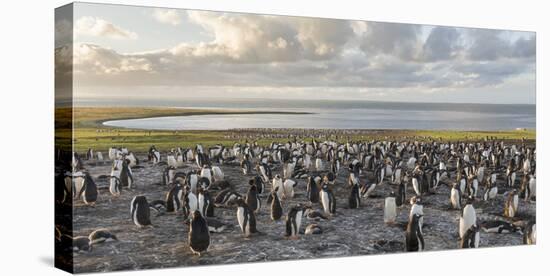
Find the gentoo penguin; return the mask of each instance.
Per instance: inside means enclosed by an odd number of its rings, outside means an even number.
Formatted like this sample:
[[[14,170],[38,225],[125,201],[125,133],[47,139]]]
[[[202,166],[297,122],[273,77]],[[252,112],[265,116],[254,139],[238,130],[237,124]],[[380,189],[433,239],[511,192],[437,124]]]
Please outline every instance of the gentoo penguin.
[[[92,246],[88,237],[82,236],[77,236],[72,239],[73,251],[79,252],[82,251],[90,251],[92,250]]]
[[[334,215],[336,211],[336,199],[333,194],[331,190],[329,188],[327,183],[323,184],[320,193],[320,197],[324,212],[327,214]]]
[[[252,234],[257,232],[256,227],[256,220],[254,212],[250,211],[249,207],[248,206],[243,199],[238,199],[236,200],[237,208],[237,217],[239,225],[245,237],[248,237]]]
[[[297,239],[299,234],[300,230],[301,223],[304,212],[304,207],[301,205],[297,205],[293,207],[289,210],[289,211],[286,218],[286,229],[285,236],[291,239]]]
[[[474,224],[469,228],[467,230],[464,234],[464,235],[461,239],[460,248],[477,248],[479,247],[480,239],[480,234],[479,232],[480,228],[478,225]]]
[[[366,181],[361,187],[360,192],[361,197],[366,198],[368,198],[373,192],[377,185],[377,183],[375,182],[371,182],[369,185]]]
[[[324,163],[322,159],[318,157],[317,157],[315,161],[315,165],[316,171],[323,171],[324,169]]]
[[[116,197],[120,196],[122,188],[121,182],[119,177],[115,175],[111,174],[110,181],[109,190],[112,195]],[[115,172],[115,170],[112,171]],[[116,171],[120,172],[117,170],[116,170]]]
[[[181,186],[177,184],[176,184],[171,187],[171,188],[166,195],[166,200],[165,198],[166,204],[166,211],[169,212],[175,212],[181,208],[181,201],[179,197],[180,189],[181,191]]]
[[[511,223],[505,221],[498,220],[494,221],[485,221],[480,224],[481,229],[485,232],[488,233],[511,233],[516,232],[521,229],[519,229]]]
[[[396,197],[396,205],[397,207],[401,207],[406,201],[406,191],[405,186],[403,182],[400,182],[398,185]]]
[[[258,194],[263,194],[264,190],[265,190],[264,185],[263,179],[259,176],[257,175],[251,180],[254,182],[250,183],[249,181],[249,184],[253,184],[252,183],[256,186]]]
[[[531,174],[530,176],[529,174],[529,180],[526,184],[524,188],[524,200],[527,201],[532,200],[536,200],[536,180],[535,176]]]
[[[121,183],[123,187],[133,188],[134,186],[134,180],[132,171],[130,167],[129,166],[129,161],[125,159],[122,163],[122,167],[120,171],[120,176],[119,176]]]
[[[100,229],[93,231],[88,237],[91,245],[105,242],[114,241],[118,241],[118,239],[115,234],[113,234],[106,229]]]
[[[294,186],[295,188],[297,184],[298,186],[298,182],[296,182],[296,180],[291,179],[287,179],[283,184],[284,192],[283,190],[283,195],[285,199],[290,198],[294,198]]]
[[[226,188],[218,193],[214,199],[214,203],[216,207],[229,207],[235,204],[236,200],[243,197],[240,194],[235,192],[230,189],[232,188]]]
[[[460,190],[458,186],[458,183],[454,183],[451,190],[450,200],[451,206],[453,209],[457,209],[460,210],[461,208],[461,194]]]
[[[240,164],[242,171],[244,175],[248,175],[251,171],[252,169],[252,165],[248,158],[245,155],[245,159],[242,160]]]
[[[208,218],[207,222],[208,226],[209,232],[214,233],[219,233],[223,232],[226,228],[226,224],[223,223],[213,218]]]
[[[199,188],[198,199],[198,209],[199,211],[203,217],[214,217],[214,204],[208,191],[201,188]]]
[[[350,195],[348,200],[350,209],[355,209],[360,207],[360,202],[359,185],[357,184],[353,184]]]
[[[315,210],[310,206],[306,206],[304,214],[308,219],[312,219],[318,221],[321,219],[326,220],[327,220],[330,218],[321,212]]]
[[[282,178],[278,174],[273,178],[272,185],[272,191],[278,188],[277,191],[279,199],[282,199],[284,195],[284,191],[283,182]]]
[[[156,212],[157,216],[159,216],[163,215],[166,211],[167,210],[166,205],[166,201],[162,200],[155,200],[149,203],[150,209]]]
[[[209,228],[207,222],[198,210],[195,210],[192,215],[190,224],[188,238],[190,250],[195,254],[201,255],[201,253],[206,252],[210,244],[210,239]]]
[[[212,169],[212,175],[213,181],[220,181],[224,180],[224,174],[221,169],[220,167],[216,166],[212,166],[211,171]]]
[[[392,224],[395,223],[397,217],[397,213],[396,198],[394,191],[390,192],[389,196],[385,198],[384,211],[384,223],[388,224]]]
[[[483,198],[486,201],[496,198],[496,197],[498,193],[498,186],[494,183],[489,182],[487,185],[489,186],[485,189],[485,192]]]
[[[202,189],[207,189],[209,188],[211,183],[213,182],[206,177],[201,177],[198,179],[197,186],[197,187],[204,188]]]
[[[459,236],[461,239],[465,237],[464,236],[467,230],[475,224],[477,219],[476,216],[476,212],[473,206],[473,200],[471,197],[466,200],[466,204],[463,208],[459,221]]]
[[[418,223],[420,231],[422,231],[423,225],[423,214],[424,216],[423,210],[423,206],[421,202],[421,197],[413,196],[410,200],[411,207],[409,217],[409,221],[415,215],[420,215],[419,220],[418,218]]]
[[[272,191],[270,195],[268,196],[267,203],[271,205],[270,216],[271,214],[271,219],[274,221],[278,220],[282,217],[283,211],[283,209],[280,201],[278,197],[277,188],[276,189]]]
[[[85,204],[91,206],[95,206],[98,196],[98,192],[97,187],[91,176],[88,172],[85,172],[84,178],[83,187],[81,190],[81,196]]]
[[[425,246],[423,236],[419,222],[423,215],[415,214],[409,218],[409,222],[407,226],[406,232],[405,249],[408,252],[412,252],[423,251]]]
[[[181,189],[180,192],[180,196],[179,196],[182,203],[182,207],[184,212],[184,218],[187,218],[186,219],[193,214],[195,210],[198,210],[198,201],[197,196],[193,193],[191,191],[189,187],[190,186],[185,186],[182,191]]]
[[[509,192],[505,203],[504,214],[505,217],[513,218],[517,214],[518,208],[518,201],[519,203],[517,191],[514,189]]]
[[[531,245],[536,244],[536,223],[532,221],[531,221],[527,223],[528,224],[524,227],[523,236],[523,244]]]
[[[305,232],[306,235],[315,234],[322,234],[323,232],[321,227],[317,224],[310,224],[306,227]]]
[[[211,183],[212,181],[212,170],[209,165],[204,165],[200,173],[200,177],[203,178],[207,178]]]
[[[175,177],[176,169],[176,168],[172,166],[168,166],[164,169],[162,177],[162,185],[167,185],[172,183]]]
[[[309,178],[308,176],[307,191],[307,197],[311,203],[318,203],[320,199],[319,196],[319,188],[316,182],[314,177],[310,176]]]
[[[139,195],[141,196],[136,196],[132,199],[131,204],[131,217],[133,221],[137,226],[142,227],[148,226],[151,225],[150,216],[150,209],[149,205],[145,196]]]
[[[246,196],[245,198],[245,202],[246,202],[251,212],[257,212],[260,210],[261,206],[261,202],[257,192],[257,189],[255,185],[251,185],[253,186],[250,186]]]
[[[194,171],[190,171],[187,175],[186,180],[187,184],[190,186],[191,190],[191,192],[196,193],[197,191],[198,184],[199,178],[198,174]]]

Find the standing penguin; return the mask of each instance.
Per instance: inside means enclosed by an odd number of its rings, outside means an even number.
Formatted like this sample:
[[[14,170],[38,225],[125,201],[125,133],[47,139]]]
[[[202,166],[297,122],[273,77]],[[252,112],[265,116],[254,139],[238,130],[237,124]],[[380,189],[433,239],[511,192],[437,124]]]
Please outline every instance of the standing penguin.
[[[423,236],[419,222],[423,215],[415,214],[409,218],[409,222],[407,226],[406,232],[405,249],[408,252],[412,252],[423,251],[425,246]]]
[[[286,231],[285,236],[291,239],[298,239],[298,235],[300,230],[301,223],[304,212],[304,207],[300,205],[299,205],[292,207],[289,212],[286,219]]]
[[[489,179],[488,182],[483,198],[486,201],[496,198],[496,197],[498,193],[498,185],[497,187],[496,183],[491,183]]]
[[[311,203],[318,203],[320,199],[319,196],[319,189],[316,182],[314,177],[310,176],[309,178],[308,176],[307,191],[307,197]]]
[[[320,192],[320,197],[321,201],[325,214],[327,214],[334,215],[336,211],[336,199],[333,194],[331,190],[328,187],[328,183],[327,185],[326,183],[322,185],[322,188]]]
[[[409,216],[409,220],[411,220],[414,215],[420,215],[419,220],[418,218],[418,223],[420,231],[422,231],[423,225],[423,214],[424,216],[423,210],[423,206],[421,202],[421,198],[416,196],[413,196],[410,200],[411,207]]]
[[[190,250],[195,254],[201,255],[201,253],[206,252],[210,244],[210,238],[209,229],[207,223],[205,219],[198,210],[193,212],[190,224],[188,238]]]
[[[176,171],[175,167],[171,166],[169,166],[164,169],[162,177],[162,185],[167,185],[173,182],[175,175]]]
[[[519,200],[517,191],[514,189],[509,192],[505,203],[504,214],[505,217],[514,218],[517,213]]]
[[[81,196],[85,204],[91,206],[95,206],[96,200],[97,202],[98,192],[97,187],[91,176],[88,172],[85,172],[84,178],[83,187],[81,190]]]
[[[180,196],[179,196],[182,203],[182,207],[184,212],[184,218],[188,219],[187,218],[194,213],[195,210],[198,210],[198,201],[197,196],[193,193],[191,191],[189,186],[185,186],[181,192],[180,190]]]
[[[252,212],[257,212],[260,210],[261,206],[261,202],[259,197],[258,196],[257,189],[255,185],[251,185],[253,186],[250,186],[247,194],[245,198],[245,201],[249,207]]]
[[[479,247],[480,239],[480,227],[476,224],[474,224],[467,230],[461,240],[460,247],[461,248],[477,248]]]
[[[133,188],[134,181],[133,174],[130,167],[129,166],[129,160],[125,159],[122,162],[122,167],[120,171],[120,177],[121,183],[123,187]]]
[[[451,206],[453,209],[457,209],[460,210],[461,208],[461,193],[457,183],[454,183],[451,190],[450,200]]]
[[[396,197],[396,205],[397,207],[401,207],[406,201],[406,191],[405,186],[403,182],[400,182],[398,185]]]
[[[397,213],[396,198],[395,194],[392,190],[389,195],[385,200],[384,209],[384,223],[389,224],[394,224],[396,220],[397,216]]]
[[[278,197],[277,191],[277,187],[276,190],[272,191],[270,195],[269,195],[266,203],[271,204],[271,208],[270,212],[271,218],[274,221],[278,220],[282,217],[283,211],[281,203]]]
[[[175,212],[181,208],[181,202],[179,196],[178,196],[180,192],[181,188],[181,186],[177,184],[174,184],[168,192],[166,196],[166,211],[169,212]]]
[[[254,213],[250,210],[248,206],[243,199],[239,198],[236,202],[237,206],[237,217],[239,225],[245,237],[249,237],[252,234],[257,232],[256,225],[256,219]]]
[[[149,205],[145,196],[139,195],[141,196],[136,196],[132,199],[131,204],[131,217],[133,221],[137,226],[142,227],[149,226],[151,225],[150,216],[150,209]]]
[[[257,174],[249,183],[250,185],[254,184],[256,186],[258,195],[263,193],[265,189],[264,188],[264,183],[262,178],[258,175]]]
[[[349,202],[349,207],[350,209],[354,209],[359,208],[360,204],[360,198],[359,189],[359,185],[357,184],[353,184],[350,195],[348,200]]]
[[[459,236],[461,239],[465,237],[464,236],[467,230],[475,224],[477,219],[476,216],[476,212],[473,206],[473,200],[470,196],[467,200],[459,220]]]
[[[278,174],[273,178],[272,185],[272,191],[278,188],[277,191],[279,198],[282,199],[284,195],[284,191],[283,182],[282,178]]]
[[[295,193],[294,190],[294,189],[297,185],[297,181],[290,179],[286,179],[283,184],[284,191],[283,194],[285,199],[289,199],[293,198]]]
[[[530,220],[524,228],[523,235],[523,244],[531,245],[536,244],[536,222]]]
[[[198,201],[198,209],[202,216],[205,217],[214,217],[214,205],[212,201],[211,197],[208,191],[201,188],[199,188]]]

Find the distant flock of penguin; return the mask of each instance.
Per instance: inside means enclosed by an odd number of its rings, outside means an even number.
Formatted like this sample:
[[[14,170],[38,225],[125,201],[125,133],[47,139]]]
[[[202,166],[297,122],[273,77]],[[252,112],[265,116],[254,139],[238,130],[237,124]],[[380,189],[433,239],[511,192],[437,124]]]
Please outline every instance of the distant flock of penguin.
[[[275,221],[283,218],[282,202],[295,196],[299,178],[306,181],[306,202],[291,206],[286,216],[285,237],[298,240],[300,234],[322,234],[323,230],[317,223],[310,224],[301,232],[302,218],[330,220],[336,213],[336,199],[333,188],[338,185],[347,186],[349,209],[361,208],[361,199],[367,199],[379,185],[391,185],[391,192],[385,197],[383,215],[384,224],[395,224],[400,207],[408,202],[411,206],[408,223],[404,235],[405,251],[421,251],[425,249],[423,199],[437,194],[439,185],[450,185],[449,207],[461,211],[457,229],[460,237],[460,248],[477,248],[480,243],[480,230],[497,233],[521,232],[524,244],[536,244],[536,221],[513,223],[498,219],[479,222],[473,204],[477,201],[492,201],[503,195],[502,216],[512,220],[517,216],[520,201],[536,201],[536,150],[523,142],[515,144],[494,140],[479,142],[393,141],[351,141],[344,143],[333,141],[299,141],[295,140],[284,143],[274,142],[264,147],[254,142],[235,143],[231,148],[221,145],[205,148],[200,144],[191,149],[175,148],[166,154],[166,161],[162,160],[160,152],[152,145],[148,152],[148,162],[158,166],[162,173],[161,185],[167,186],[166,199],[150,201],[143,195],[135,196],[129,204],[131,219],[137,227],[152,227],[151,212],[159,214],[181,212],[189,226],[188,241],[190,250],[199,255],[207,251],[211,244],[210,233],[224,231],[225,225],[214,218],[214,208],[234,208],[239,228],[247,238],[258,232],[255,215],[262,206],[260,195],[266,195],[271,219]],[[77,152],[72,154],[72,172],[57,175],[64,186],[56,197],[60,203],[80,198],[85,204],[93,207],[98,197],[98,189]],[[110,148],[107,156],[113,167],[108,179],[109,190],[113,197],[119,197],[124,189],[133,189],[136,183],[132,169],[140,164],[138,158],[126,148]],[[74,250],[90,251],[95,244],[119,239],[106,229],[96,230],[87,237],[72,237],[65,235],[56,227],[57,239],[72,238]],[[244,175],[249,177],[249,188],[245,196],[237,193],[225,178],[220,164],[238,163]],[[88,149],[85,159],[105,162],[102,153]],[[347,173],[347,183],[337,183],[336,176]],[[407,188],[410,184],[414,193],[407,201]],[[199,168],[185,172],[177,169],[185,166]],[[507,180],[505,186],[497,185],[498,178]],[[281,164],[282,172],[273,172],[276,164]],[[499,195],[499,188],[508,191]]]

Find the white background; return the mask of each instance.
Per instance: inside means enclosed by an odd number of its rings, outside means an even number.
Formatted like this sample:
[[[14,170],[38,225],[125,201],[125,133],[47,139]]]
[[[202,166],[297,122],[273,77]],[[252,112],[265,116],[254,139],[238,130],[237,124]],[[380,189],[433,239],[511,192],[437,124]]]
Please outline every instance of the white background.
[[[550,213],[545,202],[549,195],[545,186],[548,179],[548,142],[548,97],[545,93],[548,87],[549,61],[550,10],[543,1],[483,1],[479,0],[429,1],[353,1],[343,0],[323,1],[285,0],[270,1],[218,0],[188,0],[184,1],[151,0],[147,1],[97,1],[101,2],[275,14],[414,23],[537,31],[537,142],[539,175],[537,180],[538,242],[537,246],[453,251],[416,254],[401,254],[301,261],[185,268],[132,272],[132,275],[177,275],[197,273],[202,274],[244,275],[251,273],[266,275],[284,275],[290,273],[317,273],[337,275],[341,273],[361,275],[406,273],[406,275],[476,274],[493,275],[531,275],[530,270],[548,273],[550,250],[544,216]],[[0,151],[0,254],[0,274],[57,275],[64,273],[53,268],[53,117],[54,99],[53,84],[54,8],[69,2],[65,1],[24,1],[4,0],[0,9],[0,110],[1,114]],[[120,275],[129,273],[112,273],[111,275]]]

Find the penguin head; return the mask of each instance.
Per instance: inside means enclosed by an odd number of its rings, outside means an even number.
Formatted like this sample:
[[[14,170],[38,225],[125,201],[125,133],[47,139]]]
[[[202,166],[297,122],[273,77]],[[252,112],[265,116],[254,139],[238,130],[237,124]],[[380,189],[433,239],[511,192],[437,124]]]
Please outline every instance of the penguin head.
[[[202,216],[200,212],[201,211],[195,210],[192,215],[192,218],[193,220],[201,218]]]
[[[255,185],[255,183],[256,179],[254,178],[255,179],[250,179],[248,183],[250,186]]]

